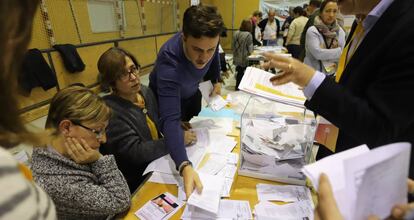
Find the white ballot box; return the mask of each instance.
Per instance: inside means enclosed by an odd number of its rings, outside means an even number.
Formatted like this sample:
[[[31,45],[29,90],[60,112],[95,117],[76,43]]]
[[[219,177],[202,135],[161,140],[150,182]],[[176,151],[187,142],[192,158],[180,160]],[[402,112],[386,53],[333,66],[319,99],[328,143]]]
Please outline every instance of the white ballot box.
[[[302,106],[286,104],[256,96],[252,96],[249,100],[243,113],[241,118],[240,153],[241,163],[238,171],[238,175],[246,176],[277,181],[292,184],[304,185],[306,179],[301,170],[310,160],[316,127],[316,121],[313,113]]]

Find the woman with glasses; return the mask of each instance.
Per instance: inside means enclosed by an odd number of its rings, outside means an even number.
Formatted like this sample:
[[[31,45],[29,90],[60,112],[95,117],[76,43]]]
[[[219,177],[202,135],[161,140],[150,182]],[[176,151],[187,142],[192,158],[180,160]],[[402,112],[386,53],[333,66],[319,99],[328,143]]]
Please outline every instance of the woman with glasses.
[[[98,150],[101,144],[106,142],[105,130],[111,115],[111,110],[100,97],[87,88],[78,86],[72,86],[59,91],[52,99],[45,127],[54,131],[53,136],[48,146],[41,148],[35,148],[32,157],[32,169],[35,181],[46,191],[53,200],[56,206],[59,219],[104,219],[126,210],[130,204],[130,194],[127,183],[118,168],[115,159],[112,155],[103,156]]]
[[[109,86],[113,93],[103,98],[112,109],[114,114],[109,123],[107,130],[108,141],[100,149],[103,154],[113,154],[117,161],[119,167],[127,181],[131,192],[135,191],[144,179],[142,173],[150,162],[169,153],[159,132],[158,125],[158,106],[154,95],[150,89],[140,83],[139,72],[139,63],[132,54],[121,48],[113,47],[102,54],[98,61],[98,68],[101,75],[101,82],[103,86]],[[191,143],[195,139],[195,135],[190,131],[184,133],[184,140],[187,145]]]

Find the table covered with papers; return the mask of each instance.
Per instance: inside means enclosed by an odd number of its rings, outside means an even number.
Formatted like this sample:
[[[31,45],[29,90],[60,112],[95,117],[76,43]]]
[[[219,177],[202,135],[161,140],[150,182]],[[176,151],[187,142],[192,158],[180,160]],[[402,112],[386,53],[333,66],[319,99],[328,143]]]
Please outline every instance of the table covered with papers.
[[[237,175],[241,157],[240,150],[240,124],[241,114],[238,118],[233,116],[241,113],[228,114],[232,109],[222,109],[223,117],[217,117],[220,112],[211,117],[209,111],[201,111],[209,115],[201,115],[194,118],[190,121],[198,139],[196,144],[186,148],[189,157],[203,182],[203,191],[201,195],[195,193],[182,205],[185,195],[182,180],[175,169],[175,165],[169,155],[159,158],[148,166],[145,173],[151,173],[149,178],[133,195],[130,210],[121,218],[126,219],[139,219],[136,215],[149,211],[143,209],[153,204],[152,210],[156,210],[157,204],[161,214],[165,212],[163,219],[253,219],[252,213],[255,212],[255,219],[268,219],[278,213],[279,219],[312,218],[314,207],[309,189],[302,185],[283,186],[275,181]],[[274,124],[262,124],[257,120],[256,126],[261,126],[272,138],[266,139],[270,144],[276,140],[272,135],[278,129],[284,144],[275,146],[288,149],[282,151],[274,149],[277,154],[272,155],[280,159],[292,159],[303,158],[302,141],[291,137],[297,137],[289,133],[302,132],[300,137],[307,128],[297,126],[293,126],[285,128],[280,126],[276,128],[267,129]],[[163,201],[173,208],[164,209],[156,202],[161,197],[167,195],[174,197]],[[260,132],[260,129],[252,128],[252,132]],[[254,149],[256,154],[261,154],[258,149]],[[279,119],[274,119],[273,123],[277,123]],[[273,192],[278,192],[276,198]],[[282,205],[289,201],[289,205]],[[176,203],[168,201],[180,201]],[[232,99],[237,100],[238,96]],[[308,136],[303,136],[307,140]]]

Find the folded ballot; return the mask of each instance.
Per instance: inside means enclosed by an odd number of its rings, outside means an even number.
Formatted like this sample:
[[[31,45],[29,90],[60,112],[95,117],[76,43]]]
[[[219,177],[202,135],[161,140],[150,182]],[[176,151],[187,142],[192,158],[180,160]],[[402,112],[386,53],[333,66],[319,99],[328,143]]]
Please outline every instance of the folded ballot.
[[[407,187],[407,181],[409,170],[410,160],[411,144],[407,143],[394,143],[370,150],[365,144],[333,155],[322,159],[312,164],[305,166],[302,171],[310,180],[315,188],[318,189],[318,181],[321,173],[325,173],[329,178],[333,189],[334,196],[341,213],[346,220],[361,220],[366,219],[370,215],[375,215],[382,219],[386,218],[395,204],[406,203]]]

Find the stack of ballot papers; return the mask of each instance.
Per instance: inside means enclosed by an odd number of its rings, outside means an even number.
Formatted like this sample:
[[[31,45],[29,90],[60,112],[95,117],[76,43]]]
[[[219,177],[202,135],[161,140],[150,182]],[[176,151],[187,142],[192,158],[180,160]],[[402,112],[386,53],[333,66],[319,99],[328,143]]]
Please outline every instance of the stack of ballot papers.
[[[206,102],[208,106],[210,106],[213,111],[217,111],[225,107],[228,102],[219,95],[211,95],[211,94],[213,90],[213,86],[210,80],[209,80],[199,84],[199,89],[201,93],[203,98]]]
[[[256,218],[261,220],[266,219],[279,219],[283,220],[296,219],[313,219],[313,214],[314,204],[313,204],[310,190],[306,186],[286,185],[280,185],[260,184],[256,185],[259,203],[255,207],[255,212]],[[267,201],[273,201],[292,202],[284,205],[276,205]]]
[[[370,215],[375,215],[382,219],[386,218],[395,204],[402,204],[407,202],[407,181],[410,163],[411,144],[407,143],[395,143],[375,148],[370,150],[365,144],[333,155],[322,159],[315,163],[304,166],[303,171],[310,180],[315,188],[318,189],[318,183],[321,173],[325,173],[329,178],[337,205],[341,213],[346,220],[361,220],[366,219]]]
[[[186,220],[205,220],[209,219],[230,220],[239,219],[244,220],[253,219],[249,203],[248,201],[234,200],[225,200],[220,200],[218,212],[216,213],[209,212],[203,209],[201,209],[195,206],[187,205],[181,218],[181,219]]]
[[[291,82],[283,85],[273,86],[271,82],[270,83],[270,78],[274,76],[274,74],[268,72],[257,68],[252,67],[248,67],[245,72],[243,77],[240,83],[239,88],[241,90],[251,94],[264,97],[272,100],[297,106],[303,106],[306,99],[304,95],[302,90],[296,85]]]
[[[206,128],[208,129],[210,134],[213,133],[217,133],[226,135],[231,133],[233,129],[233,119],[231,118],[212,118],[208,117],[196,116],[197,117],[193,117],[190,121],[192,128]]]
[[[255,205],[255,209],[254,212],[256,220],[314,220],[313,212],[314,208],[311,201],[303,201],[292,203],[282,205],[278,205],[267,201],[261,201]]]
[[[305,149],[312,143],[314,127],[309,124],[300,123],[299,121],[282,117],[277,118],[248,118],[244,119],[243,123],[241,141],[242,162],[239,174],[244,175],[248,173],[254,173],[255,177],[270,179],[289,183],[300,184],[304,184],[305,178],[301,171],[302,168],[305,163]],[[257,174],[263,174],[261,177]]]

